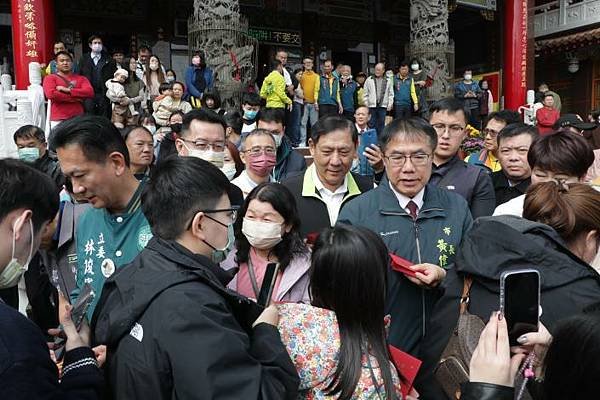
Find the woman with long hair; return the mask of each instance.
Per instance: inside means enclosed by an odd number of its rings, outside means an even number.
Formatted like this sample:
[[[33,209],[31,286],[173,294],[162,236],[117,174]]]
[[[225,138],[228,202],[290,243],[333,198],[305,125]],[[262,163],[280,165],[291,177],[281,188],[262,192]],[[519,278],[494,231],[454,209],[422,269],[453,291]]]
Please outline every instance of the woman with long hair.
[[[332,398],[339,399],[401,399],[400,379],[388,352],[384,322],[384,311],[389,260],[387,248],[379,236],[366,228],[340,224],[322,231],[314,245],[310,276],[311,306],[300,304],[279,304],[280,315],[279,328],[282,339],[299,373],[301,398],[308,399]]]
[[[149,60],[148,68],[145,69],[143,76],[143,81],[147,88],[148,100],[149,105],[148,109],[152,111],[152,103],[159,94],[159,88],[160,84],[166,82],[166,78],[160,60],[156,55],[152,55]]]
[[[266,271],[269,263],[278,263],[279,267],[272,289],[272,300],[290,302],[309,302],[308,287],[308,272],[310,265],[310,252],[300,236],[300,220],[294,198],[287,188],[277,183],[266,183],[259,185],[250,192],[239,212],[239,216],[234,225],[235,239],[235,249],[220,266],[226,270],[238,270],[228,287],[250,298],[257,299],[261,289]]]
[[[536,269],[540,275],[540,289],[541,321],[552,334],[560,320],[583,311],[587,307],[600,300],[600,276],[590,265],[597,253],[600,240],[600,193],[587,185],[579,183],[568,183],[561,180],[539,183],[530,187],[524,202],[523,218],[512,216],[482,217],[476,220],[458,252],[454,268],[448,272],[445,280],[446,290],[434,309],[428,332],[423,341],[420,357],[424,362],[417,379],[417,390],[427,399],[443,399],[442,387],[447,396],[451,388],[441,374],[453,367],[451,357],[444,357],[444,351],[452,336],[459,318],[460,302],[468,298],[468,312],[486,324],[492,312],[498,309],[501,275],[504,271],[528,268]]]

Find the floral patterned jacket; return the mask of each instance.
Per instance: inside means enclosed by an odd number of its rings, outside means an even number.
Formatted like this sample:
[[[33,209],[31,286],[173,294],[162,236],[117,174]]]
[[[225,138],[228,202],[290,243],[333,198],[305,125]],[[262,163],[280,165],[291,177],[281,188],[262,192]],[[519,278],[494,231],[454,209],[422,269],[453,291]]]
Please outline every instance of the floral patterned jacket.
[[[278,328],[283,342],[299,374],[301,399],[311,400],[328,399],[334,399],[338,396],[328,396],[324,391],[330,383],[337,366],[338,354],[340,347],[340,337],[335,312],[303,304],[295,304],[289,303],[279,305],[280,316]],[[370,355],[370,363],[373,370],[372,374],[365,355],[364,355],[362,373],[352,398],[382,400],[386,399],[381,372],[375,357]],[[401,399],[400,383],[396,369],[390,361],[393,380],[397,395],[396,399]],[[373,374],[378,386],[373,383]]]

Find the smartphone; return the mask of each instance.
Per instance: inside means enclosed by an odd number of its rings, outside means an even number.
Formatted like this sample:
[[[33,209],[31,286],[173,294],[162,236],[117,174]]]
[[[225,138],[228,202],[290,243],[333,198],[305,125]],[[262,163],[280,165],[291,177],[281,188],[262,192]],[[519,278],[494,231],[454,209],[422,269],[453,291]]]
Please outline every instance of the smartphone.
[[[95,296],[91,285],[85,284],[80,293],[76,301],[73,305],[73,308],[71,312],[71,318],[75,325],[77,331],[79,331],[89,308]],[[58,361],[62,360],[64,353],[64,346],[66,342],[66,337],[63,330],[60,336],[55,337],[54,346],[55,356]],[[65,296],[68,302],[68,295]]]
[[[365,150],[365,149],[378,144],[377,131],[374,129],[369,129],[367,130],[361,134],[360,143],[358,151],[358,153],[362,155]]]
[[[271,302],[272,295],[276,281],[279,268],[279,263],[268,263],[266,269],[262,284],[257,301],[257,304],[265,308],[269,306]]]
[[[508,329],[510,346],[518,346],[517,338],[526,333],[538,331],[540,303],[540,276],[538,271],[531,269],[523,269],[502,272],[500,280],[500,310],[506,319]]]

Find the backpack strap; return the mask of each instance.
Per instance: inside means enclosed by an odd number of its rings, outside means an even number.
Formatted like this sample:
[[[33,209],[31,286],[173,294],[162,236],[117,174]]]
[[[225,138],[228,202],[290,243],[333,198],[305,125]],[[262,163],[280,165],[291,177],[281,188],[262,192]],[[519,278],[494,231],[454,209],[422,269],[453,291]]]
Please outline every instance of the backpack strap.
[[[460,313],[461,315],[465,313],[467,311],[470,300],[470,289],[473,281],[471,276],[469,275],[468,275],[464,277],[464,281],[463,288],[460,300]]]

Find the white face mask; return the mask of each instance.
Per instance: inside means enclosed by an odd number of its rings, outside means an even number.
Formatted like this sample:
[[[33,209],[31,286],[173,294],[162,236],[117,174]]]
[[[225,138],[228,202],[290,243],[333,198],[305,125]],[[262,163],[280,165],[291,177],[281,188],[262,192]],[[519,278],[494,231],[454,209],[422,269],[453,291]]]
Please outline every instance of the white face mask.
[[[12,255],[11,260],[0,274],[0,289],[4,289],[13,287],[17,285],[22,276],[27,270],[33,254],[34,242],[33,244],[34,238],[33,225],[31,219],[29,219],[30,231],[31,235],[30,240],[30,248],[28,257],[25,264],[21,264],[15,256],[16,242],[16,231],[13,226]]]
[[[235,165],[235,164],[230,163],[228,164],[224,164],[224,165],[221,169],[221,170],[225,175],[228,179],[230,181],[233,179],[237,171]]]
[[[175,77],[171,76],[167,76],[166,79],[167,82],[171,83],[175,81]]]
[[[276,148],[279,148],[282,142],[282,136],[273,134],[272,136],[273,136],[276,146]]]
[[[412,63],[411,68],[413,71],[417,71],[419,68],[419,64],[413,64]]]
[[[143,126],[151,132],[151,134],[153,134],[154,135],[157,129],[156,126],[152,125],[145,125]]]
[[[245,218],[243,218],[242,232],[246,237],[252,247],[263,250],[272,248],[282,241],[282,225],[278,223],[256,221]]]
[[[470,74],[465,74],[464,77],[465,80],[470,80],[472,79],[472,75]]]
[[[97,53],[103,52],[102,51],[103,48],[102,44],[96,43],[95,43],[91,45],[91,48],[92,52]]]
[[[213,164],[218,168],[222,168],[224,165],[224,152],[214,152],[212,149],[208,150],[204,150],[190,149],[184,141],[184,145],[188,151],[188,156],[198,158],[204,160]]]

